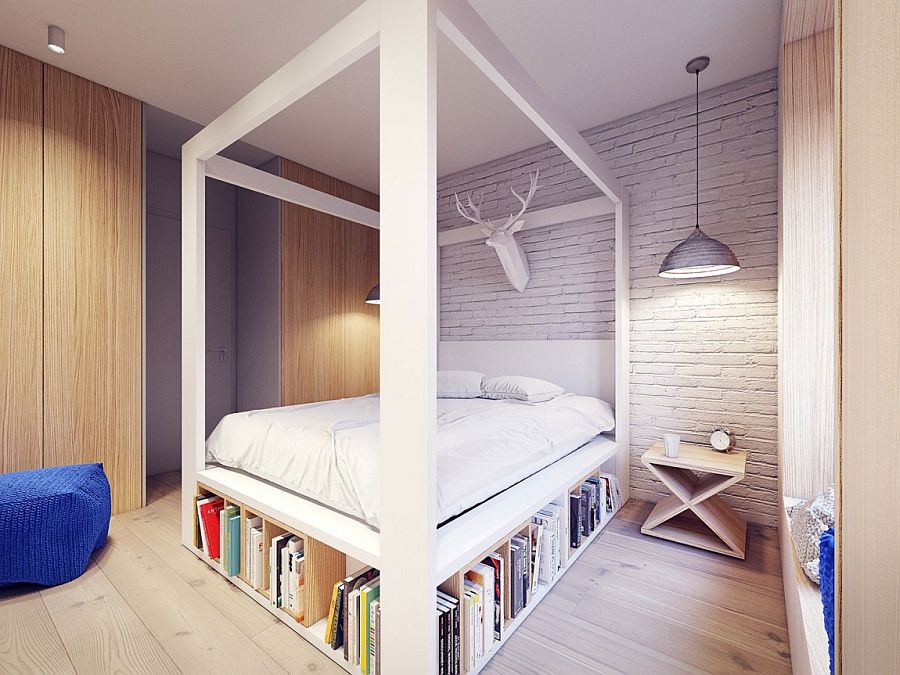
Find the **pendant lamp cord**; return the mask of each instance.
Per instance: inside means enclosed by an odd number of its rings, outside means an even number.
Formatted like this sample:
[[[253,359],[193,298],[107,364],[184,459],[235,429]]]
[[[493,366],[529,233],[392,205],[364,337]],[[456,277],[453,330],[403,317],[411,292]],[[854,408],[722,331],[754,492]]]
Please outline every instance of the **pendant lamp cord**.
[[[695,190],[696,200],[695,204],[696,210],[696,226],[699,230],[699,76],[700,72],[698,68],[695,74],[696,78],[695,109],[695,182],[696,192]]]

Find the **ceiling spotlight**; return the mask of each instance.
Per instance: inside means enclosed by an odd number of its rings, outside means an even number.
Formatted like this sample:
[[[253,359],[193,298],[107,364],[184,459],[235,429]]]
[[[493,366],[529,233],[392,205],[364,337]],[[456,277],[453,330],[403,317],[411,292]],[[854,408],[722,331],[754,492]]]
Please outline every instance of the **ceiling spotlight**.
[[[53,52],[57,54],[65,54],[65,31],[58,26],[50,25],[48,28],[48,48]]]

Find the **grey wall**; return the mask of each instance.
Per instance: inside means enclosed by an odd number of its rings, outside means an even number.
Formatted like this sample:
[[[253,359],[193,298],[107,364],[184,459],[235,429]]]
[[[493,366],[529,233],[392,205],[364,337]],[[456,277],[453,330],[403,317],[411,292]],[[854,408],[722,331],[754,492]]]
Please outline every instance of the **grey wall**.
[[[237,196],[237,410],[250,410],[279,406],[280,400],[280,200],[251,191],[238,188]],[[279,160],[276,158],[258,168],[276,175],[279,170]]]
[[[752,521],[768,525],[777,523],[776,414],[777,278],[777,79],[774,70],[701,93],[701,221],[706,232],[730,244],[743,265],[735,275],[702,281],[667,281],[655,275],[666,252],[689,234],[694,222],[694,161],[693,96],[586,131],[585,137],[628,189],[631,197],[632,489],[637,498],[655,499],[666,493],[639,462],[639,455],[665,432],[677,432],[690,441],[707,442],[710,431],[721,425],[735,430],[738,447],[749,451],[748,478],[727,491],[727,500]],[[494,251],[478,243],[441,249],[441,334],[443,340],[494,339],[607,338],[613,330],[611,224],[606,221],[523,233],[520,238],[534,273],[532,284],[522,295],[509,288]],[[541,168],[541,185],[531,208],[536,209],[598,196],[597,188],[553,146],[548,144],[440,179],[438,186],[438,221],[441,229],[468,224],[456,212],[452,193],[485,189],[483,214],[502,216],[516,209],[507,185],[527,186],[527,171]]]
[[[181,468],[181,215],[180,211],[181,181],[180,161],[148,151],[146,159],[146,322],[146,456],[147,476],[177,470]],[[236,217],[235,205],[236,191],[232,186],[207,180],[207,227],[214,227],[234,234]]]

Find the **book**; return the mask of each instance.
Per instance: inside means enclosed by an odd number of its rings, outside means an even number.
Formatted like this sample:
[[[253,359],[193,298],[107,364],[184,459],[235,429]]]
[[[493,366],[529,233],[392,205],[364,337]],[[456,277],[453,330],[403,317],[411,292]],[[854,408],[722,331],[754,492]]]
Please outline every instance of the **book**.
[[[535,528],[532,528],[531,535],[531,547],[532,551],[531,568],[531,594],[536,592],[538,583],[540,566],[542,563],[544,524],[540,521]]]
[[[299,623],[303,621],[305,610],[305,555],[303,550],[290,553],[289,560],[289,583],[288,587],[289,599],[289,608],[295,619]]]
[[[380,661],[381,651],[380,647],[381,629],[381,619],[380,598],[375,604],[375,629],[376,633],[375,646],[375,675],[381,675],[381,666]],[[456,675],[459,675],[458,670]]]
[[[341,581],[333,585],[331,602],[330,602],[325,634],[324,641],[330,645],[333,639],[336,622],[336,615],[339,590],[341,586]]]
[[[495,552],[486,557],[482,562],[493,567],[494,571],[494,616],[493,621],[494,639],[501,642],[503,633],[503,617],[505,601],[504,574],[505,567],[503,557],[499,554]]]
[[[510,570],[509,572],[510,586],[508,590],[510,597],[510,618],[515,618],[518,614],[522,606],[520,601],[521,591],[521,586],[515,582],[518,577],[519,579],[522,550],[520,544],[513,539],[510,543]]]
[[[589,516],[589,504],[590,498],[588,492],[582,489],[579,507],[580,507],[580,520],[582,537],[586,538],[591,534]]]
[[[220,519],[219,514],[224,508],[224,499],[217,497],[210,501],[204,501],[200,507],[204,530],[206,535],[207,553],[211,559],[220,559],[221,555],[220,524]]]
[[[450,675],[449,662],[447,656],[447,646],[450,640],[449,631],[449,608],[439,597],[436,604],[438,637],[437,644],[437,671],[438,675]]]
[[[245,558],[246,569],[245,572],[247,581],[253,586],[252,579],[252,562],[253,556],[252,535],[252,531],[257,528],[261,530],[262,526],[262,517],[254,517],[252,518],[247,518],[245,522],[244,540]]]
[[[219,540],[221,545],[220,556],[220,563],[225,567],[228,550],[225,540],[226,536],[226,515],[225,508],[222,508],[219,512],[219,524],[218,522]]]
[[[558,569],[559,550],[558,545],[558,511],[555,516],[551,511],[543,509],[532,516],[532,522],[541,526],[541,551],[540,560],[536,574],[539,583],[548,584],[553,580]]]
[[[335,638],[332,644],[333,648],[343,647],[344,659],[349,662],[349,637],[350,593],[379,575],[378,569],[367,567],[353,575],[348,576],[343,583],[343,591],[338,601],[341,605],[339,622],[336,628]]]
[[[358,643],[359,633],[358,627],[359,605],[359,601],[360,589],[353,589],[348,596],[349,607],[348,612],[348,619],[346,640],[349,647],[349,656],[348,660],[351,665],[359,665],[359,659]]]
[[[380,598],[376,598],[370,603],[369,610],[369,619],[368,623],[369,629],[369,651],[367,665],[368,663],[368,674],[373,675],[378,671],[377,665],[379,656],[380,636],[378,629],[378,623],[380,603]]]
[[[228,507],[235,509],[228,518],[228,545],[229,549],[228,562],[226,573],[230,576],[234,576],[239,574],[241,565],[240,512],[239,507]]]
[[[518,544],[521,550],[518,566],[516,570],[517,574],[515,585],[518,586],[520,601],[520,610],[527,606],[530,598],[530,580],[531,544],[530,537],[526,536],[516,535],[511,539]]]
[[[360,624],[359,628],[360,640],[360,667],[364,675],[369,675],[369,637],[370,633],[369,629],[370,607],[372,601],[379,598],[380,592],[380,577],[377,577],[360,588]]]
[[[200,502],[214,498],[215,496],[209,493],[202,493],[194,496],[195,507],[194,508],[197,514],[195,521],[195,540],[197,547],[205,552],[206,548],[204,540],[204,535],[202,525],[202,520],[200,516],[199,506]]]
[[[252,527],[250,531],[251,543],[251,555],[248,561],[250,571],[249,576],[251,586],[256,589],[260,589],[263,585],[263,561],[264,555],[262,526],[258,527]]]
[[[483,589],[480,585],[470,580],[466,579],[463,584],[470,599],[470,620],[467,638],[470,642],[471,647],[470,652],[470,669],[474,668],[484,655],[484,648],[483,607],[481,600]]]
[[[207,506],[220,498],[214,495],[198,495],[195,499],[197,514],[197,521],[200,534],[200,538],[201,548],[207,556],[210,552],[207,528],[207,524],[204,518],[204,512]]]
[[[581,521],[581,497],[580,493],[570,493],[569,498],[569,514],[570,522],[569,524],[570,546],[576,548],[581,545],[582,532]]]

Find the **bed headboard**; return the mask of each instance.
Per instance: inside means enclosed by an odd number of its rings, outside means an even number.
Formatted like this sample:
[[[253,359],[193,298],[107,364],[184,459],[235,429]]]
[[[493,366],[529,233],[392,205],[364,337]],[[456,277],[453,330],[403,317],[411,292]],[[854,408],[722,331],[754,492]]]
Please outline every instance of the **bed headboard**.
[[[504,375],[520,375],[541,378],[555,383],[567,390],[577,394],[595,396],[615,405],[616,373],[615,340],[505,340],[501,341],[441,341],[438,345],[438,368],[450,370],[478,370],[489,376]]]

